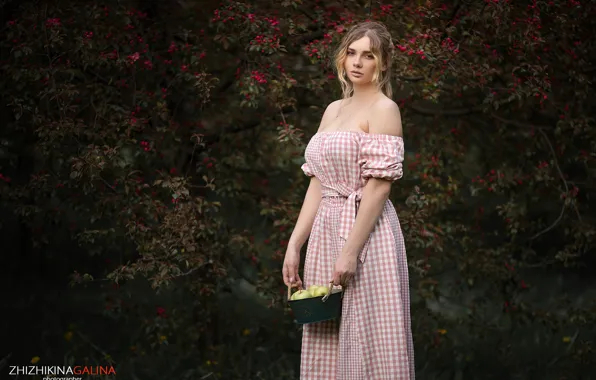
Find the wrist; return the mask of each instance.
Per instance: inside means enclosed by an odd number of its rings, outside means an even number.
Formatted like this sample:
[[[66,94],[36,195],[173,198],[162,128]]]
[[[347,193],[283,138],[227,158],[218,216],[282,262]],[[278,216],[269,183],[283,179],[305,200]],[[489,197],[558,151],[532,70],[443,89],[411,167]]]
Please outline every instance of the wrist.
[[[341,250],[341,255],[342,255],[349,258],[353,259],[358,257],[358,252],[353,251],[349,250],[343,250],[342,252]]]
[[[303,244],[294,240],[290,239],[288,242],[288,248],[295,250],[298,254],[301,251]]]

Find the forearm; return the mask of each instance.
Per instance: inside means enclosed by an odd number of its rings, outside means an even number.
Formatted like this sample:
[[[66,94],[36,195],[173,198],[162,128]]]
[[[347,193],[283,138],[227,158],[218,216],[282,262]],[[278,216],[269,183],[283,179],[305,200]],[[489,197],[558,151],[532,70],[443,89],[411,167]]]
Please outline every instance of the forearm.
[[[359,254],[378,221],[390,192],[390,184],[384,181],[371,179],[363,190],[362,198],[360,204],[355,221],[341,253],[355,256]]]
[[[312,229],[313,224],[322,198],[321,187],[319,180],[315,177],[312,177],[310,184],[306,193],[302,207],[294,229],[290,238],[288,244],[294,247],[298,252],[300,250],[308,238]]]

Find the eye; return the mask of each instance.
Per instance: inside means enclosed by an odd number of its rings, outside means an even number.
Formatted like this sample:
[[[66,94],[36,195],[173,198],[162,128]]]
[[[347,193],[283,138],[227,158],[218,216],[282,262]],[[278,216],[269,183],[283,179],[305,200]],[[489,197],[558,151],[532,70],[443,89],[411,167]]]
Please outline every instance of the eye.
[[[374,59],[374,56],[372,55],[368,55],[367,58],[370,59]]]
[[[349,51],[348,50],[347,55],[352,55],[355,53],[351,51]]]

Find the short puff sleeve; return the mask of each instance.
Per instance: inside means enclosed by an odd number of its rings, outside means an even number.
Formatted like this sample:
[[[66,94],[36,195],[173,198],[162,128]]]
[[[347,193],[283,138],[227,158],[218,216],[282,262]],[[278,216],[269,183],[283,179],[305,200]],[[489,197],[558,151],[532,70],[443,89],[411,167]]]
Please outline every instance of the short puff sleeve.
[[[301,167],[301,168],[306,176],[311,177],[315,176],[311,169],[308,163],[304,163]]]
[[[376,178],[394,181],[402,178],[403,174],[404,146],[403,137],[384,134],[370,134],[364,136],[361,146],[359,163],[361,167],[361,172],[363,179]]]

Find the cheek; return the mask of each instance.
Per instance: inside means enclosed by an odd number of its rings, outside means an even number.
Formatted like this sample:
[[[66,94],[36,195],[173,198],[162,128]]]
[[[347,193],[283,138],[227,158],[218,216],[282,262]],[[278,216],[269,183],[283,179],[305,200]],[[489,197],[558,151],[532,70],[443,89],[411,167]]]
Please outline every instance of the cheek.
[[[367,65],[367,72],[368,70],[371,75],[374,75],[374,73],[376,69],[376,65],[374,61],[369,61]]]

